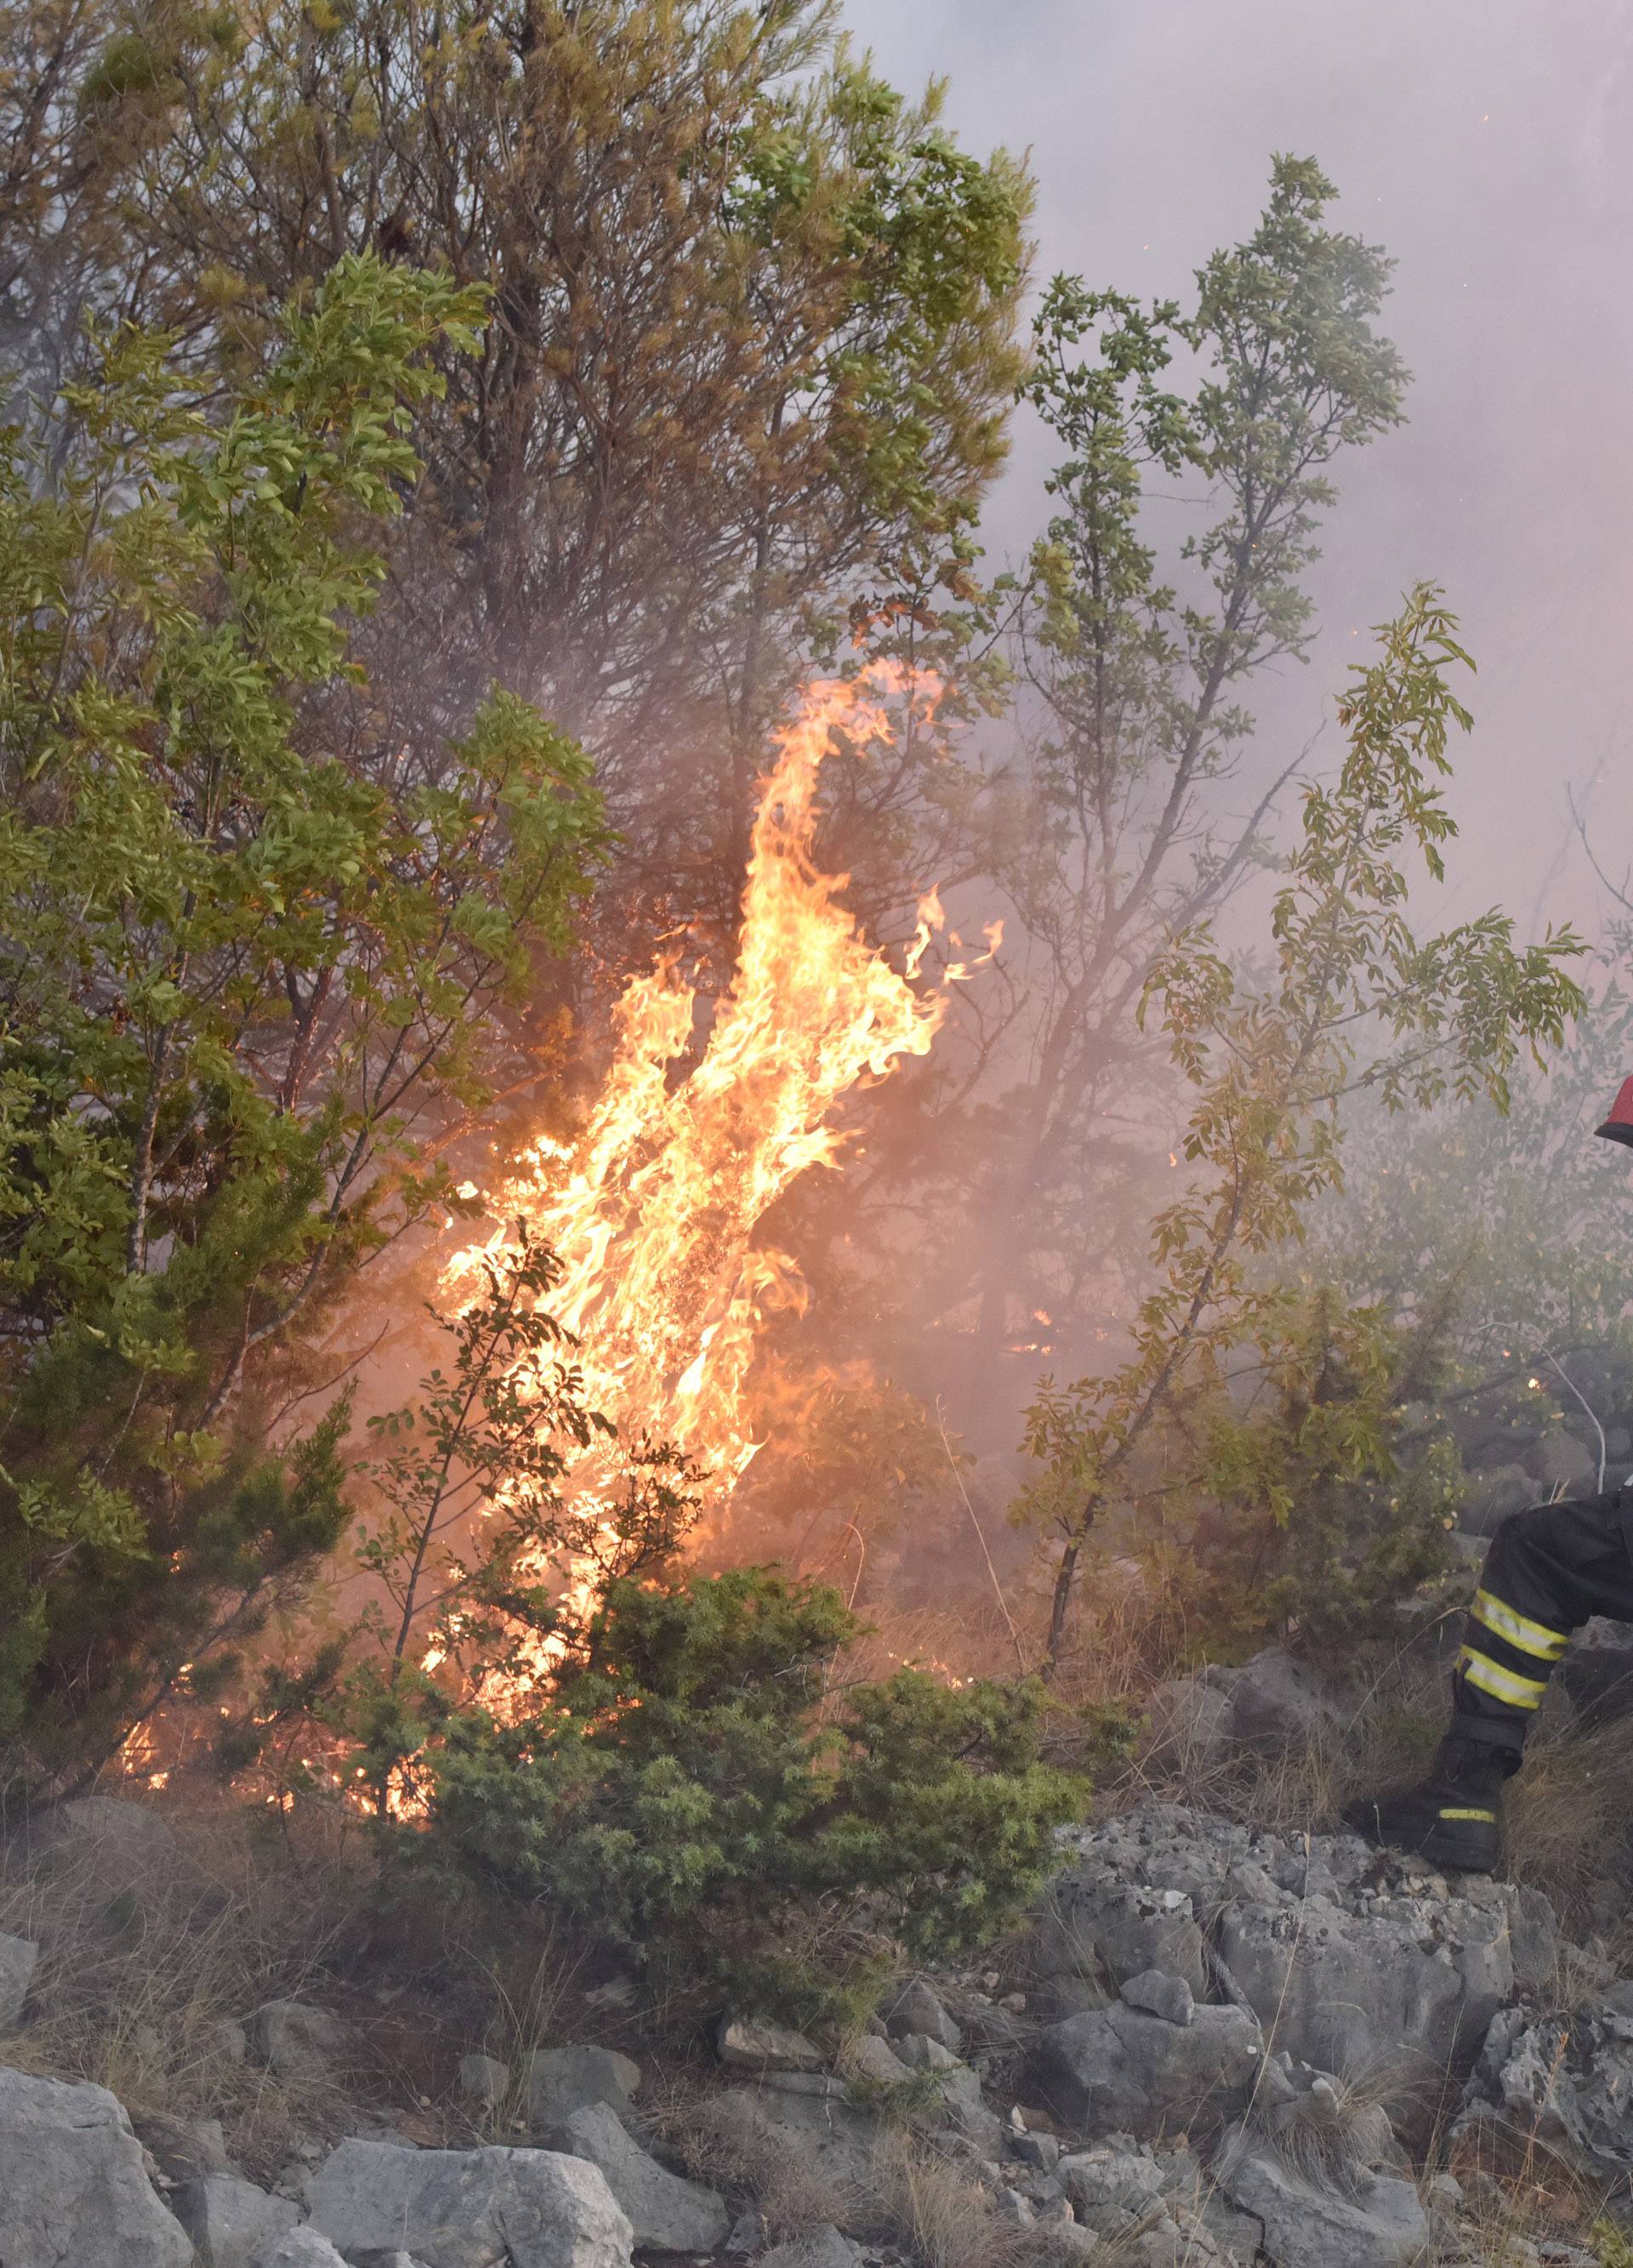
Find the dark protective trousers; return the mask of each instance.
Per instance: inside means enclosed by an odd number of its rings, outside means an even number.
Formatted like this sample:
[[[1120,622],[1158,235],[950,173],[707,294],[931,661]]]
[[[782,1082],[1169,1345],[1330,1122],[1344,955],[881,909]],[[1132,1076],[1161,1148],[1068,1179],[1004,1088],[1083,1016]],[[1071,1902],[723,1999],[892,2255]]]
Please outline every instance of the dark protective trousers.
[[[1453,1734],[1518,1754],[1545,1693],[1548,1678],[1576,1630],[1595,1615],[1633,1623],[1633,1483],[1626,1488],[1589,1498],[1550,1504],[1511,1515],[1501,1523],[1491,1543],[1453,1674]]]

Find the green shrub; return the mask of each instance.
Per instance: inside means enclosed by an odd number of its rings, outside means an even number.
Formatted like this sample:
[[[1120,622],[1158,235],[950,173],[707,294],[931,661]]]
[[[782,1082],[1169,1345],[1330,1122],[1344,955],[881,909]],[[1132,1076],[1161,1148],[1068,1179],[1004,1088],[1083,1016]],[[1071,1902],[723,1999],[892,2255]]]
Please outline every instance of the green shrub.
[[[1056,1827],[1082,1814],[1087,1784],[1039,1762],[1040,1692],[1031,1683],[947,1685],[915,1669],[846,1689],[836,1680],[836,1660],[859,1628],[835,1591],[750,1568],[656,1588],[621,1580],[609,1585],[580,1657],[565,1661],[536,1713],[512,1727],[472,1711],[453,1716],[427,1765],[432,1795],[423,1852],[463,1878],[517,1899],[545,1902],[767,2010],[805,2014],[831,1997],[868,1946],[890,1938],[917,1956],[979,1945],[1004,1926],[1049,1874]],[[828,1962],[797,1955],[843,1938],[849,1951]]]

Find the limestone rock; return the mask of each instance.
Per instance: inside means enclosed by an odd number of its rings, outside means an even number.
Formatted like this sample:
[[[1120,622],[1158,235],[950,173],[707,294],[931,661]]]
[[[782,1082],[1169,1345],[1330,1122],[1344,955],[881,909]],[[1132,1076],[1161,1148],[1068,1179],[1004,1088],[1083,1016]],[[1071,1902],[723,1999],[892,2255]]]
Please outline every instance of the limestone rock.
[[[641,2080],[640,2067],[631,2058],[599,2045],[579,2045],[535,2051],[528,2058],[526,2075],[529,2116],[534,2127],[551,2140],[565,2130],[573,2113],[586,2106],[605,2102],[621,2117],[629,2112]]]
[[[1195,2004],[1192,1991],[1183,1978],[1169,1977],[1157,1970],[1150,1970],[1124,1981],[1119,1996],[1127,2005],[1178,2025],[1187,2026],[1193,2021]]]
[[[794,2240],[777,2246],[762,2255],[757,2268],[862,2268],[864,2257],[860,2249],[833,2224],[823,2224]]]
[[[188,2236],[150,2185],[140,2148],[123,2109],[108,2091],[92,2084],[64,2084],[0,2067],[0,2261],[26,2268],[60,2263],[77,2268],[189,2268],[195,2256]]]
[[[350,2268],[343,2257],[325,2237],[308,2226],[299,2225],[282,2232],[255,2255],[248,2268]],[[399,2252],[390,2256],[377,2256],[377,2259],[387,2258],[407,2264],[407,2268],[417,2268],[409,2256]]]
[[[826,2060],[822,2050],[800,2032],[772,2024],[757,2022],[728,2014],[721,2021],[715,2042],[720,2061],[732,2068],[751,2071],[811,2072],[821,2070]]]
[[[1542,1493],[1535,1479],[1517,1463],[1508,1462],[1470,1476],[1466,1497],[1458,1514],[1459,1529],[1466,1534],[1489,1540],[1507,1516],[1533,1506]]]
[[[1354,1915],[1326,1896],[1310,1896],[1291,1906],[1236,1905],[1225,1910],[1218,1926],[1218,1953],[1248,2003],[1275,2031],[1277,2044],[1320,2070],[1360,2078],[1390,2070],[1408,2085],[1469,2063],[1494,2014],[1514,1993],[1513,1962],[1505,1918],[1496,1908],[1428,1897],[1392,1902],[1396,1910]]]
[[[1420,1860],[1376,1852],[1349,1834],[1293,1838],[1252,1832],[1182,1806],[1149,1803],[1074,1832],[1069,1840],[1082,1857],[1053,1886],[1038,1946],[1049,1966],[1109,1976],[1119,1987],[1149,1970],[1184,1981],[1199,2004],[1227,1996],[1252,2008],[1265,2029],[1267,2044],[1320,2070],[1357,2079],[1385,2070],[1422,2079],[1469,2070],[1494,2013],[1548,1977],[1557,1954],[1557,1934],[1547,1901],[1501,1881],[1433,1876]]]
[[[0,1933],[0,2031],[13,2029],[20,2020],[39,1956],[39,1946],[26,1939]]]
[[[285,2078],[329,2077],[344,2067],[355,2057],[357,2042],[351,2028],[329,2012],[297,2000],[279,2000],[265,2004],[246,2018],[244,2027],[249,2052],[277,2076]]]
[[[222,2125],[218,2119],[190,2119],[157,2112],[142,2112],[132,2115],[132,2124],[137,2139],[168,2180],[180,2183],[217,2174],[230,2174],[235,2170],[228,2155]]]
[[[1509,2129],[1576,2155],[1586,2169],[1633,2170],[1633,1984],[1618,1984],[1565,2018],[1549,2017],[1533,2021],[1519,2009],[1503,2010],[1493,2021],[1465,2096],[1472,2109],[1496,2109]]]
[[[741,2088],[728,2091],[711,2106],[711,2118],[721,2138],[751,2161],[785,2159],[794,2176],[810,2175],[841,2193],[868,2179],[880,2130],[876,2119],[842,2099],[788,2094],[780,2089]]]
[[[575,2110],[566,2124],[565,2142],[573,2153],[599,2168],[615,2200],[631,2222],[637,2247],[666,2251],[713,2252],[724,2243],[731,2224],[728,2207],[716,2191],[667,2170],[630,2136],[615,2111],[603,2102]]]
[[[94,1795],[71,1800],[31,1819],[25,1832],[30,1857],[48,1857],[56,1861],[82,1861],[93,1865],[100,1882],[113,1875],[132,1876],[144,1868],[174,1869],[181,1856],[181,1847],[173,1828],[159,1812],[145,1804],[122,1798]]]
[[[199,2268],[251,2268],[260,2253],[299,2220],[298,2207],[285,2197],[271,2195],[232,2173],[216,2171],[183,2182],[175,2192],[173,2207],[196,2247]]]
[[[1299,2177],[1238,2132],[1227,2139],[1216,2166],[1222,2189],[1236,2205],[1262,2224],[1264,2252],[1281,2268],[1406,2268],[1424,2257],[1432,2232],[1416,2189],[1408,2182],[1375,2176],[1356,2184],[1352,2194],[1340,2194]]]
[[[1257,2019],[1237,2007],[1197,2007],[1191,2025],[1181,2026],[1120,2002],[1100,2013],[1067,2020],[1043,2033],[1033,2053],[1039,2080],[1063,2112],[1091,2132],[1116,2129],[1137,2135],[1155,2134],[1167,2126],[1222,2124],[1245,2108],[1261,2066],[1264,2042]]]
[[[912,2067],[894,2052],[887,2041],[866,2035],[849,2050],[846,2059],[847,2077],[876,2086],[885,2087],[899,2086],[912,2080]],[[933,2049],[937,2043],[927,2039],[923,2044]],[[950,2066],[954,2059],[948,2058]]]
[[[958,2059],[937,2040],[925,2034],[913,2034],[898,2042],[893,2053],[906,2070],[925,2070],[951,2072],[958,2067]]]
[[[320,2168],[311,2183],[311,2225],[346,2257],[367,2250],[406,2249],[425,2268],[630,2268],[632,2231],[598,2168],[581,2159],[531,2149],[403,2150],[376,2142],[344,2142]]]
[[[920,2034],[934,2039],[955,2055],[962,2046],[962,2031],[927,1980],[916,1977],[883,2009],[889,2034],[895,2039]]]
[[[484,2053],[476,2052],[462,2057],[458,2071],[460,2092],[466,2100],[490,2110],[502,2102],[510,2085],[510,2069],[505,2062]]]

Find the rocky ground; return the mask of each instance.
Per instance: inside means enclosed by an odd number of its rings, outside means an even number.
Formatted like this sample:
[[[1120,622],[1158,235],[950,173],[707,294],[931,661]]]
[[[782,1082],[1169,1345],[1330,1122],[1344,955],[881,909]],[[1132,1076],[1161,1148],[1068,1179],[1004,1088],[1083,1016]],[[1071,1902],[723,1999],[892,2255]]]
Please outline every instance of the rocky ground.
[[[980,1969],[898,1979],[864,2029],[816,2040],[726,2014],[703,2055],[676,2055],[676,2029],[635,1976],[611,1975],[500,2040],[427,1969],[405,2031],[395,1980],[371,1993],[325,1989],[335,1970],[269,1959],[261,1998],[254,1952],[196,1993],[142,1995],[144,1964],[210,1962],[246,1923],[218,1886],[188,1885],[189,1856],[162,1811],[99,1797],[56,1811],[4,1853],[0,1939],[0,2264],[27,2268],[628,2268],[632,2261],[765,2262],[784,2268],[1055,2268],[1068,2261],[1345,2268],[1411,2263],[1627,2264],[1615,2223],[1633,2172],[1633,1994],[1602,1939],[1571,1943],[1546,1897],[1506,1882],[1439,1877],[1340,1835],[1278,1833],[1227,1821],[1203,1801],[1139,1801],[1068,1837],[1063,1870],[1031,1926]],[[1275,1649],[1240,1669],[1210,1668],[1151,1696],[1149,1756],[1182,1755],[1200,1776],[1343,1743],[1356,1720],[1348,1697]],[[1633,1675],[1629,1633],[1604,1625],[1572,1650],[1560,1705],[1617,1735]],[[61,2028],[66,1972],[113,1946],[109,1979],[84,1978],[79,2001],[114,2011],[91,2036]],[[436,2055],[405,2051],[414,2028],[435,2035]],[[1628,1903],[1607,1881],[1587,1906]]]
[[[1075,2261],[1364,2268],[1421,2262],[1594,2263],[1615,2258],[1603,2230],[1633,2167],[1633,1991],[1599,1949],[1565,1943],[1547,1900],[1504,1882],[1440,1878],[1341,1836],[1258,1833],[1187,1805],[1146,1802],[1071,1837],[1068,1865],[1029,1932],[981,1972],[915,1976],[893,1984],[868,2028],[841,2043],[723,2016],[682,2106],[660,2058],[602,2044],[580,2027],[508,2064],[471,2042],[455,2081],[473,2129],[503,2104],[507,2139],[427,2147],[424,2125],[387,2100],[349,2134],[294,2134],[288,2163],[250,2179],[212,2118],[159,2114],[88,2081],[49,2075],[30,2052],[37,1948],[19,1934],[0,1940],[0,2259],[16,2268],[628,2268],[633,2259],[764,2262],[770,2268],[981,2268]],[[213,2045],[254,2087],[323,2083],[366,2060],[366,2021],[312,1999],[273,1998],[224,2021]],[[121,1865],[164,1863],[162,1820],[100,1798],[67,1810],[22,1858],[48,1912],[54,1871],[92,1853],[100,1895],[118,1902]],[[1169,1697],[1181,1714],[1295,1706],[1284,1660]],[[639,1988],[617,1977],[589,1999],[619,2014],[618,2036],[639,2047]]]

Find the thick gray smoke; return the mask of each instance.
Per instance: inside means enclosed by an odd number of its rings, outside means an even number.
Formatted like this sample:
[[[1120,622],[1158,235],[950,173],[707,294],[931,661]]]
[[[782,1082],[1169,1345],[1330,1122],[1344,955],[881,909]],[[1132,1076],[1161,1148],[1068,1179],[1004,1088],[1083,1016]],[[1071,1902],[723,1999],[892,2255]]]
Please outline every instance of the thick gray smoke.
[[[1181,293],[1203,255],[1251,227],[1273,149],[1316,155],[1342,190],[1341,220],[1386,246],[1400,261],[1389,322],[1415,375],[1408,426],[1349,467],[1317,578],[1325,637],[1313,662],[1260,711],[1291,750],[1308,735],[1343,666],[1415,578],[1445,584],[1478,661],[1475,741],[1462,750],[1453,805],[1465,834],[1446,914],[1501,899],[1522,924],[1570,918],[1592,934],[1607,902],[1571,831],[1566,787],[1589,796],[1595,848],[1618,880],[1633,858],[1633,728],[1624,683],[1633,616],[1633,14],[1623,0],[848,0],[853,32],[895,84],[916,89],[932,71],[950,75],[950,122],[968,146],[1030,149],[1040,185],[1038,267],[1151,294]],[[1039,518],[1040,437],[1022,429],[1009,475],[988,516],[989,549],[1020,549]]]

